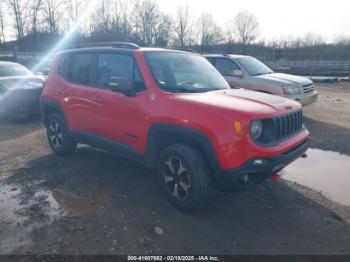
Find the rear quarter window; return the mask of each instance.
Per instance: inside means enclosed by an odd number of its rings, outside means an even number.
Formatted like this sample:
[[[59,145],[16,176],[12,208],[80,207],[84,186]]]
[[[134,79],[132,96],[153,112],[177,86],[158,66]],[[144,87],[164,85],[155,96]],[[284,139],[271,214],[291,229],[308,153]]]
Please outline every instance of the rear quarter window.
[[[69,56],[67,55],[62,55],[59,59],[58,72],[62,77],[66,78],[67,70],[68,70]]]

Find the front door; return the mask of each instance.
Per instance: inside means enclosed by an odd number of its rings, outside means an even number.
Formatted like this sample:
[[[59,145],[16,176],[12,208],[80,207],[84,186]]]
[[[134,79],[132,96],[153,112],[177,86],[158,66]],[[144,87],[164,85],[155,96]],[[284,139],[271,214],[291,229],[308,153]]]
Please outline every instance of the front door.
[[[233,71],[236,70],[241,70],[232,60],[225,58],[216,58],[214,64],[217,69],[225,78],[232,88],[244,88],[243,79],[244,76],[240,77],[236,76],[233,75]]]
[[[131,54],[117,53],[100,53],[97,58],[97,85],[100,89],[100,93],[103,106],[101,111],[98,116],[98,134],[104,137],[129,146],[141,152],[143,151],[144,144],[146,133],[147,99],[147,94],[143,80],[133,56]],[[109,85],[111,78],[126,78],[133,81],[136,92],[136,96],[127,96],[123,93],[115,92],[109,89]]]

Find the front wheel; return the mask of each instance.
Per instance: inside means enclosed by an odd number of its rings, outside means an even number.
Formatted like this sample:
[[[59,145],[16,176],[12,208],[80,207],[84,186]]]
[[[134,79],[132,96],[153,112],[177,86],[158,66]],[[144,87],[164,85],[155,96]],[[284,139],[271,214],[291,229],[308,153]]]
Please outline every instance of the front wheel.
[[[161,152],[158,163],[158,175],[161,185],[164,190],[167,197],[173,205],[182,210],[187,211],[191,211],[204,206],[207,202],[210,196],[211,189],[210,174],[208,165],[202,154],[197,149],[185,144],[175,144],[166,148]]]
[[[71,154],[75,151],[77,144],[70,136],[67,126],[63,117],[59,114],[54,113],[49,116],[47,122],[47,135],[49,144],[55,154],[60,155],[67,155]]]

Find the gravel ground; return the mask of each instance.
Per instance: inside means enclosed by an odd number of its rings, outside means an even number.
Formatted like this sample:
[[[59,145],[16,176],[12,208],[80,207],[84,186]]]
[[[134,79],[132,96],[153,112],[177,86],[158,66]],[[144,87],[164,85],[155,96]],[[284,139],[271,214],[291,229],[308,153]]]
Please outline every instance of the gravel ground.
[[[168,204],[158,187],[153,172],[141,166],[113,156],[108,153],[82,145],[72,157],[64,158],[53,155],[46,142],[45,132],[38,118],[24,124],[4,122],[0,123],[0,254],[197,254],[350,254],[350,224],[349,207],[342,206],[327,199],[317,192],[299,185],[282,180],[276,181],[267,181],[253,189],[244,192],[231,194],[214,192],[209,206],[203,210],[190,214],[181,213]],[[350,155],[350,137],[349,114],[350,84],[317,85],[320,96],[319,102],[305,109],[305,124],[311,132],[311,145],[316,148],[331,150]]]

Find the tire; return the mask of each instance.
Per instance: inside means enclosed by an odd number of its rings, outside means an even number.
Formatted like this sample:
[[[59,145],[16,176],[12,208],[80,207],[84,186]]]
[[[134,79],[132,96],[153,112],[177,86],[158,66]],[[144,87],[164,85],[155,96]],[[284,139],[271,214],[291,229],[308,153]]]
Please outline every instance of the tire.
[[[164,149],[159,156],[157,168],[157,172],[160,183],[167,197],[174,206],[184,211],[193,211],[202,207],[208,202],[211,191],[210,169],[206,161],[202,155],[197,149],[185,144],[174,144]]]
[[[47,123],[47,136],[49,144],[54,153],[62,156],[71,154],[75,151],[77,144],[70,136],[66,123],[64,119],[61,115],[56,113],[53,113],[48,116]]]

